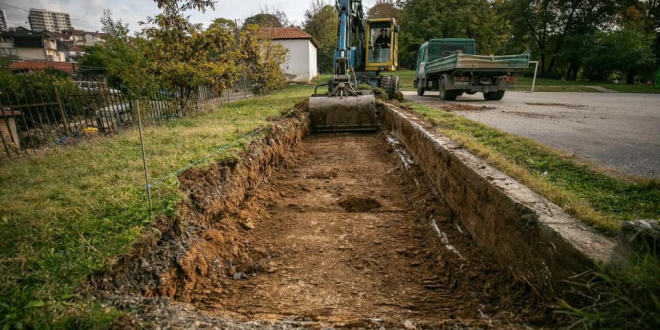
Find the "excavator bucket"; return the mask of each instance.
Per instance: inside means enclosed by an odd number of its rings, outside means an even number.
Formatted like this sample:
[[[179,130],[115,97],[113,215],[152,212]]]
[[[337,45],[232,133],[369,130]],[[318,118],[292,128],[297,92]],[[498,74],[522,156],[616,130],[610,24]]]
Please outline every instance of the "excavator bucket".
[[[348,96],[339,96],[313,95],[309,100],[309,109],[312,131],[319,132],[366,131],[373,131],[377,130],[375,109],[375,97],[371,94],[366,95]]]
[[[375,99],[374,95],[358,95],[356,96],[312,96],[309,101],[309,110],[312,130],[317,132],[342,131],[377,131],[375,109]]]

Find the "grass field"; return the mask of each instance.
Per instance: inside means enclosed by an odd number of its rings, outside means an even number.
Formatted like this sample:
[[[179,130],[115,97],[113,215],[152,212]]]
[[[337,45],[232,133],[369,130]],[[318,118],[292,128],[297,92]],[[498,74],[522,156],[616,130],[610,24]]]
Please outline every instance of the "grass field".
[[[616,233],[620,226],[621,221],[640,219],[660,219],[660,182],[649,180],[630,180],[615,178],[595,167],[581,163],[573,156],[554,149],[529,139],[506,133],[452,113],[437,109],[432,109],[424,105],[410,102],[404,102],[413,110],[432,120],[439,131],[508,174],[536,191],[578,218],[610,234]]]
[[[182,198],[177,192],[177,183],[174,178],[154,188],[154,211],[149,213],[146,200],[139,139],[136,131],[129,131],[110,138],[100,138],[67,148],[57,149],[0,167],[0,221],[0,328],[6,326],[44,328],[73,328],[86,317],[99,326],[114,319],[114,312],[107,313],[97,307],[71,305],[75,289],[85,282],[89,275],[105,268],[119,255],[126,253],[158,214],[173,214],[175,203]],[[206,115],[175,121],[162,126],[146,128],[145,141],[151,178],[159,178],[217,151],[228,143],[233,143],[231,148],[214,154],[206,162],[217,161],[241,150],[249,141],[240,137],[246,133],[267,124],[267,118],[275,116],[311,94],[312,88],[308,86],[291,86],[284,90],[271,95],[224,105],[214,112]]]
[[[538,78],[535,87],[535,92],[599,92],[587,86],[598,86],[624,93],[660,93],[660,88],[638,84],[634,85],[606,83],[595,82],[559,80]],[[384,74],[392,74],[400,76],[400,89],[406,91],[415,91],[413,83],[415,78],[415,71],[403,69],[395,72],[389,72]],[[531,91],[532,78],[523,77],[519,77],[517,83],[516,91]]]

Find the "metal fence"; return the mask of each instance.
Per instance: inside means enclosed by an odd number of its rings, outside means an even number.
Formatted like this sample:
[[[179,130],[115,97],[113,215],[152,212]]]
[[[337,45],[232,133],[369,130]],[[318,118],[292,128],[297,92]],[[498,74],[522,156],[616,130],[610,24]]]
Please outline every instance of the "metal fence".
[[[74,143],[93,136],[113,134],[137,126],[136,101],[139,101],[143,121],[143,125],[155,125],[175,119],[212,111],[223,103],[244,99],[252,96],[248,83],[242,78],[230,89],[220,93],[206,86],[198,87],[185,103],[177,92],[153,88],[136,96],[128,91],[109,87],[104,79],[97,79],[74,81],[62,78],[45,79],[35,82],[35,75],[15,76],[13,84],[0,86],[0,140],[3,150],[0,157],[2,161],[18,158],[19,156]]]

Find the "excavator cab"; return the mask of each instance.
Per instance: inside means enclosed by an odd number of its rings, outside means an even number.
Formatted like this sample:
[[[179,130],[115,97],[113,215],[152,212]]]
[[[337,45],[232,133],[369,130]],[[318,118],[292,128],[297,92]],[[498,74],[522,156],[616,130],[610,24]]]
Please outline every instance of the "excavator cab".
[[[366,59],[365,70],[378,72],[383,71],[395,71],[398,64],[398,47],[399,27],[396,23],[395,19],[391,18],[383,18],[379,19],[373,19],[367,20],[366,29],[366,43],[368,46],[366,50]]]

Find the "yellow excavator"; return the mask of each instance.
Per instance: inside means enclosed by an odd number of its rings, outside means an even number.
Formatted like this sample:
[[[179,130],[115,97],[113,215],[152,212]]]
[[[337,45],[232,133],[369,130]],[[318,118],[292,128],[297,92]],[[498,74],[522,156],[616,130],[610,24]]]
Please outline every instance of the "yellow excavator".
[[[395,71],[398,64],[398,43],[399,27],[393,18],[365,19],[362,1],[356,0],[337,0],[336,5],[339,15],[338,42],[334,57],[334,74],[328,83],[316,86],[315,93],[309,98],[309,108],[312,130],[316,132],[343,131],[372,131],[377,130],[375,103],[375,97],[372,91],[363,89],[357,86],[364,85],[381,88],[391,97],[398,91],[399,77],[394,75],[382,75],[382,71]],[[327,85],[327,92],[319,93],[318,88]]]

